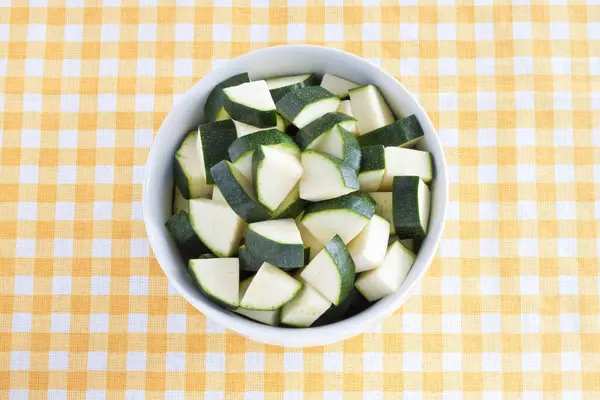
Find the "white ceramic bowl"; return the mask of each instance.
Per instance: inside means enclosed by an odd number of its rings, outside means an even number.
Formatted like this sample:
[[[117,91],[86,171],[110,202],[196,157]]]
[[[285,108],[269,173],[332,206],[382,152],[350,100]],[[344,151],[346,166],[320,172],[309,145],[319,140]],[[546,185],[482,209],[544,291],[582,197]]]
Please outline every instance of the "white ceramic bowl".
[[[303,45],[291,45],[267,48],[249,53],[232,60],[208,74],[193,86],[176,104],[165,119],[155,138],[147,161],[143,192],[143,213],[149,240],[157,260],[173,286],[195,307],[209,318],[230,329],[259,342],[290,347],[304,347],[330,344],[361,333],[399,308],[426,272],[437,248],[443,230],[448,192],[444,155],[434,127],[425,112],[413,97],[398,81],[378,67],[357,56],[338,50],[324,47]],[[431,185],[432,200],[428,234],[421,247],[412,269],[399,289],[360,314],[340,322],[322,327],[295,329],[272,327],[251,321],[216,305],[201,295],[188,275],[186,267],[164,225],[171,213],[173,181],[172,174],[174,154],[185,134],[203,121],[203,106],[208,95],[215,85],[231,76],[247,70],[252,80],[311,72],[319,74],[330,72],[358,83],[377,85],[397,117],[415,114],[425,132],[425,136],[419,147],[432,153],[435,167],[435,178]]]

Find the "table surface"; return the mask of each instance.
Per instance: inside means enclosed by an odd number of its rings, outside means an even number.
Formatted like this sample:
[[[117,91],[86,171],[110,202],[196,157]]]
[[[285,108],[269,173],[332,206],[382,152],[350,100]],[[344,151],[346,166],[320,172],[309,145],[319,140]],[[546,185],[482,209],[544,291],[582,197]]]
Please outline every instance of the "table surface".
[[[97,5],[80,0],[30,2],[0,0],[0,398],[136,398],[140,397],[273,398],[347,398],[539,399],[543,398],[598,399],[600,395],[600,8],[599,0],[538,2],[477,0],[474,6],[463,0],[347,2],[328,0],[326,6],[307,0],[241,2],[222,0],[203,8],[188,0],[173,2],[109,0]],[[438,128],[449,166],[450,200],[445,233],[436,257],[418,292],[395,314],[365,334],[342,343],[314,349],[285,349],[258,344],[223,329],[192,308],[168,284],[150,250],[142,219],[141,188],[145,160],[155,133],[175,100],[205,74],[228,59],[258,48],[285,43],[310,43],[335,47],[360,55],[389,71],[417,96]]]

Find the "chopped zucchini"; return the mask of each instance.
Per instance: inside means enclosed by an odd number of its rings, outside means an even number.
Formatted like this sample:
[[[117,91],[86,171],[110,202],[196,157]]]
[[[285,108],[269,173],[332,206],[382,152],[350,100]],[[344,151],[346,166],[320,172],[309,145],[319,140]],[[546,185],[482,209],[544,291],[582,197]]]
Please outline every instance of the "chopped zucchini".
[[[275,326],[279,325],[280,313],[280,309],[273,310],[269,311],[265,311],[249,310],[242,308],[238,308],[233,311],[248,318],[268,325]],[[254,277],[252,276],[240,282],[239,289],[239,297],[241,300],[244,296]]]
[[[277,113],[276,120],[277,122],[275,127],[261,128],[246,124],[242,122],[233,120],[236,128],[236,133],[238,138],[244,136],[260,131],[274,129],[280,130],[281,132],[285,132],[286,130],[284,119]]]
[[[339,112],[348,115],[348,116],[353,117],[353,115],[351,107],[351,101],[349,100],[342,100],[337,110],[337,112]]]
[[[214,258],[210,259],[203,258],[199,259],[193,259],[189,261],[189,269],[196,281],[201,291],[209,297],[225,307],[236,309],[239,305],[239,263],[237,258]]]
[[[316,80],[314,74],[305,74],[303,75],[289,76],[267,79],[266,83],[269,89],[274,102],[278,102],[284,95],[291,91],[297,90],[306,87],[316,85]]]
[[[223,106],[223,89],[229,87],[239,85],[250,81],[247,73],[243,73],[231,77],[217,85],[215,87],[209,95],[204,106],[204,115],[206,120],[210,122],[215,121],[229,119],[229,116]]]
[[[341,100],[333,94],[319,86],[311,86],[289,92],[277,102],[277,111],[285,118],[299,128],[303,127],[327,113],[336,111]]]
[[[274,127],[277,123],[277,114],[275,106],[266,83],[263,79],[259,81],[254,81],[223,89],[223,102],[225,109],[229,114],[233,120],[239,121],[259,128]]]
[[[324,75],[320,85],[327,90],[337,96],[341,99],[347,98],[349,90],[359,87],[359,85],[355,83],[332,74],[326,73]]]
[[[213,253],[219,257],[230,257],[235,255],[243,235],[245,224],[228,205],[216,201],[205,199],[192,199],[190,202],[190,222],[195,232],[200,239]]]
[[[188,200],[183,197],[180,190],[177,185],[174,185],[173,206],[173,212],[174,214],[180,211],[185,211],[187,212],[189,208],[188,201]]]
[[[361,162],[361,149],[354,134],[338,125],[338,129],[334,129],[324,136],[323,140],[319,140],[318,143],[314,149],[323,153],[329,154],[342,160],[356,171],[360,170]]]
[[[248,249],[245,244],[240,246],[238,250],[238,257],[240,261],[240,266],[241,270],[246,271],[255,272],[259,270],[262,265],[265,261],[263,258]]]
[[[240,307],[246,309],[263,311],[276,310],[295,297],[302,287],[302,283],[293,278],[277,267],[265,262],[253,278],[240,303]]]
[[[366,85],[349,90],[349,94],[351,102],[353,116],[358,120],[358,132],[362,135],[384,126],[392,123],[395,119],[394,115],[377,87],[373,85]]]
[[[385,219],[375,214],[360,233],[348,244],[347,248],[354,261],[357,273],[372,269],[378,266],[383,260],[385,256],[388,243],[388,239],[390,230],[390,223]]]
[[[394,178],[393,189],[393,215],[396,234],[399,239],[424,239],[427,233],[430,209],[430,190],[421,179],[415,176],[399,176]]]
[[[310,201],[320,201],[335,198],[356,191],[360,188],[357,178],[355,170],[338,158],[330,155],[318,152],[314,150],[307,150],[302,153],[301,160],[303,168],[303,174],[300,180],[300,198]]]
[[[227,202],[217,185],[214,185],[213,188],[212,200],[224,203],[228,203]]]
[[[395,176],[419,176],[427,185],[433,178],[433,170],[431,157],[429,152],[403,148],[399,147],[385,147],[385,171],[380,188],[381,191],[390,191],[392,188],[392,181]]]
[[[399,146],[407,148],[415,145],[424,135],[423,131],[420,124],[415,115],[411,115],[407,117],[364,134],[358,138],[358,142],[363,146],[381,145],[388,146]]]
[[[355,265],[342,239],[336,234],[326,245],[324,249],[307,265],[301,275],[304,280],[313,286],[334,305],[339,305],[342,300],[349,295],[353,287],[355,272]]]
[[[327,113],[300,129],[296,135],[296,140],[299,146],[303,150],[316,148],[319,142],[334,131],[341,127],[349,131],[354,131],[356,124],[356,120],[349,116],[338,112],[330,112],[332,113]]]
[[[376,268],[365,272],[359,275],[356,280],[355,286],[360,293],[370,302],[380,299],[392,293],[398,289],[406,277],[416,258],[415,254],[408,250],[397,241],[388,246],[387,252],[384,261]]]
[[[175,155],[174,170],[174,176],[175,182],[180,191],[182,196],[186,199],[195,198],[202,198],[209,197],[212,189],[211,185],[207,184],[207,180],[203,157],[199,158],[196,149],[196,131],[192,131],[186,135]]]
[[[228,151],[229,157],[233,163],[243,156],[248,156],[247,153],[252,152],[257,149],[262,145],[277,145],[277,147],[284,149],[291,154],[300,155],[300,150],[293,140],[288,136],[282,132],[276,129],[270,129],[268,130],[260,131],[237,138],[229,147]]]
[[[317,239],[314,236],[302,223],[302,219],[304,214],[303,212],[296,217],[295,221],[303,241],[304,247],[309,249],[309,261],[311,260],[323,249],[324,245]]]
[[[283,201],[280,205],[272,214],[272,219],[278,219],[295,218],[302,212],[306,205],[306,201],[299,197],[300,192],[299,187],[299,183],[297,183],[292,189],[288,195]]]
[[[227,158],[229,146],[236,140],[235,126],[232,120],[223,120],[200,125],[198,129],[196,147],[198,157],[203,159],[204,168],[206,176],[206,182],[210,184],[214,184],[214,180],[210,172],[211,168],[220,161]]]
[[[248,225],[245,238],[247,248],[254,253],[259,255],[268,262],[282,268],[298,268],[304,266],[304,247],[300,233],[293,219],[281,219],[252,223]]]
[[[182,209],[170,217],[165,224],[167,229],[175,241],[179,250],[180,250],[185,259],[195,258],[209,251],[207,247],[203,244],[194,231],[190,222],[189,216],[187,212]]]
[[[376,145],[372,146],[366,146],[361,149],[362,153],[360,171],[358,175],[358,179],[361,191],[368,192],[374,192],[379,190],[385,171],[385,154],[383,145]]]
[[[281,323],[288,326],[301,327],[309,327],[324,313],[330,308],[331,302],[316,290],[313,286],[303,280],[301,277],[302,270],[299,270],[292,275],[297,280],[303,283],[303,287],[295,297],[281,308]]]
[[[385,219],[390,223],[390,233],[391,235],[395,234],[395,230],[393,212],[393,199],[392,192],[371,192],[367,194],[369,194],[373,199],[376,203],[375,213]]]

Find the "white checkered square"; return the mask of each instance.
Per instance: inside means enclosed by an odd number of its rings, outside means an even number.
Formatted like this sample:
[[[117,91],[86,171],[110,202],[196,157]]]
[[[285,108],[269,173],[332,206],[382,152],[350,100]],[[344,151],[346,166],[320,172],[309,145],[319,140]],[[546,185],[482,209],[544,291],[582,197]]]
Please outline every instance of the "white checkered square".
[[[166,361],[165,363],[167,372],[185,372],[186,360],[186,354],[183,352],[167,352],[166,357]]]
[[[18,202],[17,220],[35,220],[37,215],[37,202]]]
[[[29,24],[27,32],[27,42],[46,42],[46,24]]]
[[[475,35],[475,39],[479,41],[480,40],[494,40],[494,24],[490,22],[483,23],[475,23],[474,25]]]
[[[494,221],[498,219],[498,202],[479,202],[479,220],[490,220]]]
[[[185,23],[176,23],[175,26],[175,37],[177,42],[190,42],[194,41],[194,25]]]
[[[569,24],[565,22],[550,22],[550,38],[554,40],[564,40],[569,39]]]
[[[83,26],[80,24],[69,24],[65,26],[64,33],[64,41],[68,43],[70,42],[73,43],[82,42],[83,38]]]
[[[323,372],[343,372],[343,353],[339,352],[325,352],[323,355]]]
[[[452,41],[456,40],[456,25],[453,23],[439,23],[437,24],[438,32],[438,40],[442,41],[446,40],[450,40]]]
[[[245,354],[245,358],[244,371],[247,372],[264,372],[264,353],[249,352]]]
[[[520,293],[523,295],[539,295],[539,276],[520,276]]]
[[[14,277],[13,293],[16,295],[33,295],[34,285],[34,281],[33,276],[21,276],[18,275]]]
[[[130,313],[128,320],[128,332],[133,333],[143,333],[147,332],[148,316],[147,314],[142,314]]]
[[[21,370],[28,370],[30,365],[30,351],[12,351],[10,355],[10,370],[14,371]]]
[[[400,40],[407,41],[415,41],[419,40],[419,25],[416,23],[400,23]]]
[[[225,353],[219,353],[209,352],[205,354],[205,370],[208,372],[223,372],[225,369]]]
[[[74,220],[74,203],[70,202],[57,202],[55,206],[55,220],[59,221],[62,220]]]
[[[476,58],[476,71],[477,75],[485,76],[486,75],[494,75],[495,73],[495,59],[493,58]]]
[[[363,352],[363,372],[383,372],[383,357],[382,353],[378,352]]]
[[[518,216],[519,220],[533,220],[537,219],[537,203],[534,201],[518,201]]]
[[[304,360],[303,353],[299,352],[284,352],[284,372],[299,372],[303,371],[304,365]]]
[[[497,372],[502,370],[502,353],[491,353],[485,352],[481,354],[482,362],[482,371],[489,372]]]
[[[51,313],[51,333],[62,333],[70,331],[70,313]]]
[[[141,42],[153,42],[156,40],[156,36],[157,28],[156,24],[141,24],[139,25],[138,26],[138,41]]]
[[[442,316],[442,321],[441,325],[442,333],[450,334],[455,333],[461,333],[461,328],[462,322],[461,314],[445,313]]]
[[[12,332],[31,332],[32,324],[32,314],[26,313],[14,313],[12,317]]]
[[[535,146],[535,131],[530,128],[516,128],[516,143],[518,147],[529,146]]]
[[[446,111],[454,111],[458,110],[458,97],[457,93],[453,92],[440,92],[438,96],[439,100],[439,109]]]
[[[148,280],[149,282],[148,276],[131,276],[129,279],[129,294],[134,296],[141,295],[148,295],[149,292],[148,287]]]
[[[35,255],[36,239],[16,239],[16,257],[34,257]]]
[[[251,4],[250,2],[252,8],[268,8],[269,6],[269,0],[251,0]]]
[[[481,314],[481,329],[483,333],[491,334],[500,333],[501,331],[501,321],[500,314]]]
[[[480,288],[481,294],[486,295],[500,295],[500,277],[496,276],[480,276]]]
[[[92,276],[90,282],[90,291],[92,295],[110,295],[110,276]]]
[[[106,392],[103,390],[87,390],[86,393],[86,400],[105,400],[106,398]]]
[[[150,252],[150,248],[148,239],[130,239],[130,256],[133,258],[143,258],[148,257]]]
[[[111,248],[112,246],[111,239],[93,239],[92,244],[92,258],[101,258],[110,257],[111,253]]]
[[[145,371],[146,367],[146,352],[127,352],[127,360],[126,362],[128,371]]]
[[[552,65],[552,70],[553,74],[558,75],[567,75],[571,74],[571,57],[552,57],[551,61]]]
[[[498,168],[496,164],[485,164],[478,166],[478,179],[480,183],[497,183],[498,179]]]
[[[404,352],[402,355],[402,366],[404,371],[408,371],[421,372],[423,371],[423,357],[422,353],[418,352]]]
[[[564,314],[560,314],[560,331],[563,333],[580,333],[580,318],[579,314],[573,313],[566,313]]]
[[[263,43],[268,42],[269,34],[269,26],[262,24],[251,24],[250,27],[250,41],[257,43]]]
[[[96,165],[95,172],[95,184],[110,184],[114,183],[114,166],[110,165]],[[110,202],[100,202],[103,203],[112,203]]]
[[[120,25],[116,24],[101,24],[101,42],[118,42],[120,38]]]
[[[128,400],[145,400],[146,398],[146,392],[143,390],[127,390],[125,393],[125,399]],[[165,392],[165,394],[165,400],[167,397]]]
[[[165,393],[165,400],[185,400],[185,391],[168,390]],[[145,400],[145,391],[144,393],[144,397],[141,398]]]
[[[230,42],[231,40],[232,34],[231,29],[231,25],[227,24],[213,24],[213,41],[218,42]]]
[[[71,294],[72,279],[71,276],[53,276],[53,282],[52,291],[53,295],[67,295]]]
[[[77,174],[77,167],[74,165],[62,165],[58,167],[57,176],[57,184],[76,184]]]
[[[516,40],[530,40],[532,37],[531,23],[529,22],[513,22],[513,38]]]
[[[324,37],[325,41],[343,41],[344,37],[343,30],[343,25],[339,24],[325,24],[324,27]]]
[[[135,107],[136,111],[141,111],[139,112],[148,111],[153,111],[154,109],[154,95],[152,94],[139,94],[137,95],[136,96]]]
[[[178,58],[174,60],[174,76],[178,77],[185,76],[193,76],[193,59],[187,58]]]
[[[518,110],[533,110],[535,107],[534,92],[530,91],[515,91],[515,108]]]
[[[444,371],[462,371],[462,353],[454,352],[444,352],[442,355],[442,367]]]
[[[554,109],[559,110],[572,110],[573,108],[573,103],[572,94],[569,92],[554,92]]]
[[[453,201],[449,201],[447,206],[446,215],[446,219],[449,220],[454,221],[458,221],[460,218],[460,206],[458,202]]]
[[[401,75],[406,76],[415,76],[419,75],[419,58],[402,58],[400,61],[400,71]]]
[[[90,332],[95,333],[108,332],[109,324],[109,315],[105,313],[90,313],[89,330]]]
[[[31,58],[25,60],[25,76],[36,77],[40,77],[44,75],[44,59],[35,59]]]
[[[438,61],[438,74],[444,76],[455,76],[457,73],[457,60],[454,58],[440,58]]]
[[[119,66],[119,59],[101,59],[100,61],[98,75],[101,77],[113,77],[118,76]],[[98,99],[100,101],[100,95]]]
[[[98,112],[115,112],[117,105],[117,98],[115,94],[106,93],[98,94],[97,100],[98,108]]]
[[[522,354],[522,363],[521,367],[523,372],[537,372],[541,371],[541,364],[542,360],[541,357],[541,353],[535,352],[526,352]]]
[[[169,314],[167,317],[167,333],[185,333],[186,329],[187,315],[185,314]]]
[[[443,276],[441,280],[441,290],[442,294],[447,295],[460,295],[461,291],[461,280],[460,276]]]
[[[460,239],[442,239],[440,246],[440,255],[444,258],[455,258],[460,257]]]
[[[42,112],[42,95],[34,93],[23,93],[23,102],[22,106],[24,111],[29,112]]]
[[[143,210],[142,203],[140,202],[133,202],[132,205],[132,217],[131,215],[132,220],[139,220],[139,221],[143,220]]]
[[[64,112],[78,112],[79,108],[79,95],[77,94],[72,94],[68,95],[65,94],[61,95],[61,111]]]
[[[137,76],[148,76],[150,77],[155,76],[155,59],[143,59],[141,58],[137,60],[137,65],[136,70]]]
[[[482,257],[495,258],[500,257],[500,247],[498,238],[481,238],[480,241],[480,254]]]
[[[535,164],[518,164],[516,172],[517,176],[517,181],[520,183],[536,182],[536,168]]]
[[[80,76],[81,72],[81,60],[77,59],[65,59],[64,61],[63,59],[62,70],[62,75],[65,77],[76,77]]]
[[[105,371],[107,368],[107,353],[105,352],[93,351],[95,352],[88,352],[88,362],[87,369],[90,371]]]
[[[306,39],[306,25],[304,24],[288,24],[287,27],[287,37],[288,41],[305,41]]]
[[[93,212],[93,216],[94,220],[112,220],[113,203],[108,201],[109,202],[94,202]]]
[[[531,57],[519,56],[521,57],[515,57],[514,62],[514,75],[531,75],[534,73],[533,68],[533,58]]]
[[[562,275],[558,277],[558,286],[559,294],[564,295],[577,295],[579,292],[579,284],[578,277],[574,275]]]
[[[78,130],[59,130],[59,141],[58,145],[60,149],[73,148],[77,148],[78,140]]]
[[[142,184],[144,179],[145,171],[145,167],[140,165],[138,165],[133,167],[132,179],[132,183],[137,184]]]
[[[521,333],[539,333],[541,326],[540,314],[521,314]]]
[[[581,371],[581,357],[579,352],[562,352],[561,356],[562,371]]]
[[[69,360],[69,352],[65,351],[49,351],[48,366],[49,370],[54,371],[64,371],[68,370]]]

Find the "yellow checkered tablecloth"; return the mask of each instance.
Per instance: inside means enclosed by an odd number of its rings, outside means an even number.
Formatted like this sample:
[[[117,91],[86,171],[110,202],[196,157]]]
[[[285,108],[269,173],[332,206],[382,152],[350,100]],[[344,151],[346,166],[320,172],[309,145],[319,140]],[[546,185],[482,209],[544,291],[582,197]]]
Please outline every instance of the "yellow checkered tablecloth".
[[[600,387],[600,2],[503,0],[371,1],[254,0],[250,5],[238,0],[220,0],[204,7],[193,2],[106,0],[102,3],[49,0],[0,0],[0,398],[225,398],[299,398],[498,399],[599,399]],[[371,60],[401,80],[420,100],[438,128],[447,157],[451,191],[446,230],[438,254],[420,288],[396,314],[360,337],[322,348],[293,350],[261,345],[224,330],[201,315],[171,289],[149,249],[141,214],[141,186],[145,161],[153,136],[175,100],[206,73],[228,59],[255,49],[282,43],[312,43],[340,48]]]

